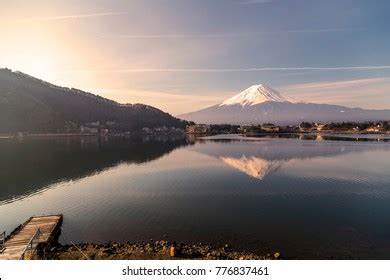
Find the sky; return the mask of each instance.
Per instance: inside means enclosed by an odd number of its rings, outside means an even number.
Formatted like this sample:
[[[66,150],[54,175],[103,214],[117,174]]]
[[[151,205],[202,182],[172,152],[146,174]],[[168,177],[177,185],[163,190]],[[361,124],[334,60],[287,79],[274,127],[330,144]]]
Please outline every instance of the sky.
[[[58,85],[82,89],[124,103],[143,103],[155,106],[175,115],[200,109],[217,104],[254,84],[264,83],[292,98],[306,102],[326,103],[377,109],[390,108],[390,6],[390,1],[386,0],[168,0],[66,0],[16,0],[10,1],[0,0],[0,67],[21,71]]]

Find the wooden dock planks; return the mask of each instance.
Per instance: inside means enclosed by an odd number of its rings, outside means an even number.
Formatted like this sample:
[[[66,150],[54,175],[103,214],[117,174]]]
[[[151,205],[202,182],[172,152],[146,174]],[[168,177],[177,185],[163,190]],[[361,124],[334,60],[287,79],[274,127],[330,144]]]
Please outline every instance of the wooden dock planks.
[[[37,242],[40,243],[49,243],[54,236],[57,232],[61,225],[63,219],[63,215],[51,215],[49,216],[44,216],[32,217],[25,223],[21,227],[18,231],[14,233],[6,240],[5,245],[5,249],[0,255],[0,260],[18,260],[23,254],[29,243],[29,242],[37,231],[39,229],[41,233]]]

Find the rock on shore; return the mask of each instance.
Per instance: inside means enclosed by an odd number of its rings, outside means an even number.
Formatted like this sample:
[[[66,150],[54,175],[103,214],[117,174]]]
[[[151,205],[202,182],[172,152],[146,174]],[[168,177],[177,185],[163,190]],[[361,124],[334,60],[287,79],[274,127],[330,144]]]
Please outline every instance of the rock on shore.
[[[163,240],[158,241],[152,241],[145,243],[113,243],[97,244],[87,243],[71,245],[58,245],[52,249],[48,256],[49,259],[72,260],[92,259],[101,260],[137,260],[156,259],[160,260],[171,259],[197,259],[220,260],[224,259],[231,260],[253,260],[276,259],[282,259],[281,254],[278,252],[261,256],[245,252],[236,252],[227,244],[219,248],[206,245],[200,243],[196,244],[185,244],[181,243],[177,244],[176,249],[177,253],[175,257],[169,257],[169,250],[170,242]]]

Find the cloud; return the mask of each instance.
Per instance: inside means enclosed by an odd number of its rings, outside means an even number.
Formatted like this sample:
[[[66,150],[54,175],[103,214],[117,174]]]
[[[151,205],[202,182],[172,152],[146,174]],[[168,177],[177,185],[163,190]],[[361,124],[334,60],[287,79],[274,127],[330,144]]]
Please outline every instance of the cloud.
[[[195,72],[216,73],[239,72],[252,72],[275,71],[293,71],[310,70],[317,71],[315,70],[328,71],[353,71],[376,70],[390,70],[390,65],[380,65],[376,66],[351,66],[329,67],[265,67],[243,68],[140,68],[118,69],[113,69],[79,70],[69,70],[72,72],[101,72],[124,73],[136,73],[159,72],[167,72],[165,73],[174,72],[181,72],[188,73]]]
[[[207,38],[218,37],[237,37],[253,35],[254,34],[242,33],[222,33],[220,34],[150,34],[140,35],[134,34],[130,34],[118,35],[121,37],[126,38],[147,39],[151,39],[170,38],[196,38],[203,37]]]
[[[323,33],[342,32],[354,32],[365,31],[368,29],[360,28],[330,28],[328,29],[301,29],[291,30],[279,31],[275,31],[275,33],[284,33],[282,32],[291,33]]]
[[[369,104],[370,107],[374,109],[389,109],[390,99],[389,95],[390,91],[390,78],[372,78],[368,79],[362,79],[342,81],[335,81],[312,83],[306,83],[290,85],[279,89],[284,92],[298,100],[305,102],[320,103],[343,105],[350,107],[360,107],[364,104]]]
[[[65,15],[57,16],[39,17],[25,18],[21,19],[17,19],[16,22],[23,22],[21,23],[28,22],[32,22],[53,21],[61,20],[76,19],[89,18],[100,17],[120,15],[128,14],[124,12],[105,12],[103,13],[93,13],[85,14]]]
[[[255,4],[262,4],[272,2],[272,0],[240,0],[242,1],[237,1],[241,4],[248,4],[246,5]]]
[[[123,34],[118,36],[125,38],[144,39],[151,39],[180,38],[178,39],[185,38],[216,38],[239,37],[249,37],[259,35],[270,34],[293,33],[326,33],[349,32],[357,32],[366,30],[367,29],[347,28],[336,28],[332,29],[306,29],[284,30],[273,30],[254,32],[225,33],[205,34]]]
[[[369,79],[360,79],[356,80],[338,81],[324,82],[314,83],[308,83],[292,85],[288,87],[291,91],[291,89],[304,90],[318,90],[335,89],[339,89],[352,87],[359,86],[363,86],[380,83],[380,82],[385,81],[388,79],[386,78],[371,78]]]

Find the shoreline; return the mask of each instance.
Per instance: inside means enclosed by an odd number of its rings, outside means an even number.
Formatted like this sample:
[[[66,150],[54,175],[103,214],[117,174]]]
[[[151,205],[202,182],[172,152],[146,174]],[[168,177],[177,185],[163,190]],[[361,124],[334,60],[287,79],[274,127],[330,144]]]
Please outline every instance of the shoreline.
[[[202,138],[207,136],[228,135],[254,136],[271,135],[330,135],[369,136],[369,135],[376,136],[380,135],[385,136],[390,135],[390,131],[386,132],[364,132],[342,131],[327,131],[322,131],[298,132],[272,132],[250,133],[237,133],[239,134],[231,133],[193,134],[191,133],[153,133],[151,134],[139,132],[134,132],[129,134],[121,133],[107,134],[85,133],[28,133],[23,135],[22,137],[40,138],[61,137],[124,137],[134,135],[156,136],[163,135],[176,135],[180,134],[184,136],[197,136]],[[0,139],[13,139],[22,138],[17,135],[11,134],[0,134]]]
[[[103,243],[92,243],[70,244],[63,245],[58,244],[52,248],[48,254],[48,259],[53,260],[143,260],[233,260],[278,260],[283,258],[281,252],[271,252],[265,255],[258,255],[242,251],[236,251],[230,245],[226,244],[221,247],[217,247],[201,243],[178,243],[176,246],[176,253],[174,257],[169,256],[170,241],[162,240],[155,241],[151,240],[147,242],[138,243],[134,242],[120,243],[115,242]]]

